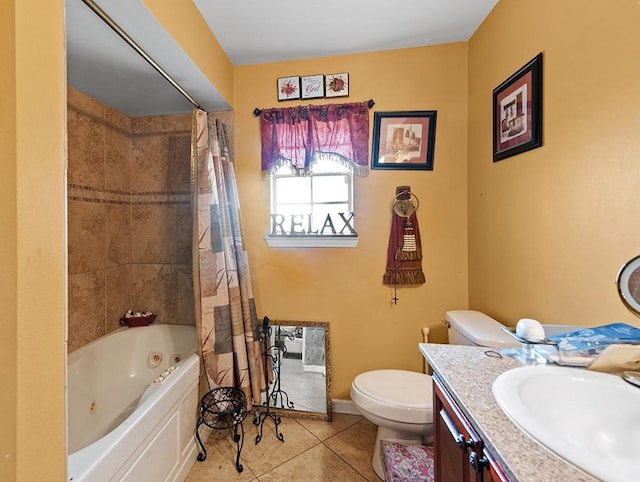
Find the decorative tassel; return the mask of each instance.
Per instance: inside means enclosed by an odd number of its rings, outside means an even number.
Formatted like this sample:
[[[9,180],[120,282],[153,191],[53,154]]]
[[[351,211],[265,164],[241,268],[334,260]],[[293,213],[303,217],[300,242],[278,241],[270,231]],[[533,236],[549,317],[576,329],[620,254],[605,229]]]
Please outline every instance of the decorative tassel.
[[[395,258],[400,261],[412,261],[421,260],[422,256],[421,249],[418,249],[411,251],[404,250],[403,248],[399,248],[396,252]]]
[[[421,269],[405,268],[400,268],[390,269],[388,268],[385,273],[383,279],[383,285],[401,285],[424,284],[426,281],[425,275]]]

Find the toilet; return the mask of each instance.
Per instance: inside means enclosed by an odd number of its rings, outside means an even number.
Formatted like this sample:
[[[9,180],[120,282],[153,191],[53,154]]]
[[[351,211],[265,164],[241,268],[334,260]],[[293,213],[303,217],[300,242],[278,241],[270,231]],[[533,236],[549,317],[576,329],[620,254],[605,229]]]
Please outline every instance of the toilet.
[[[382,369],[361,373],[353,381],[350,394],[353,402],[362,416],[378,426],[378,430],[373,454],[372,465],[377,475],[384,480],[385,478],[380,455],[380,440],[390,440],[410,445],[418,445],[431,442],[433,438],[433,400],[431,375],[404,370]],[[455,310],[446,312],[446,320],[450,344],[482,346],[496,348],[516,347],[521,346],[515,339],[501,329],[502,324],[483,313],[471,310]],[[423,329],[425,340],[427,343],[428,329]]]

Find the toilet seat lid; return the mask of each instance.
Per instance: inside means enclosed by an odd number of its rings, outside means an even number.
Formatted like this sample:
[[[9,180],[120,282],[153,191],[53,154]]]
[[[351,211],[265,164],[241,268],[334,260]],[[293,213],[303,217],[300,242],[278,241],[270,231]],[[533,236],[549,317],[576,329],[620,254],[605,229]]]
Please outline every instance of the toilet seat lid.
[[[431,377],[425,374],[403,370],[395,370],[390,369],[366,372],[357,376],[352,385],[363,395],[379,402],[399,408],[431,410],[433,403],[432,399],[433,395]]]

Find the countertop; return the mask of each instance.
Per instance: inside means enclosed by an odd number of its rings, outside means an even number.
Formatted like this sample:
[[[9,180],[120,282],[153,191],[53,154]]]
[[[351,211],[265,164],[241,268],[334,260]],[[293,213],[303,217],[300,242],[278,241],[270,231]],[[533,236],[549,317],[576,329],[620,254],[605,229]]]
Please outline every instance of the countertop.
[[[525,482],[552,482],[563,481],[570,482],[593,481],[597,480],[554,454],[516,427],[497,404],[492,393],[492,383],[503,372],[523,365],[520,361],[509,357],[498,358],[487,356],[484,347],[421,343],[418,347],[435,373],[443,383],[484,442],[486,446],[510,480]]]

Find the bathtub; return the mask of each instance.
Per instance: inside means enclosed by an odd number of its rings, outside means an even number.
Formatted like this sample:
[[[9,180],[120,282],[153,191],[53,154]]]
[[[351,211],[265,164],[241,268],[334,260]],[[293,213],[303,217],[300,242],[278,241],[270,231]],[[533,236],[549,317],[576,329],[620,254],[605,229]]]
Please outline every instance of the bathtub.
[[[194,434],[197,417],[199,366],[195,327],[161,324],[144,327],[121,328],[68,354],[67,405],[68,482],[122,480],[150,482],[184,480],[195,459],[197,451]]]

